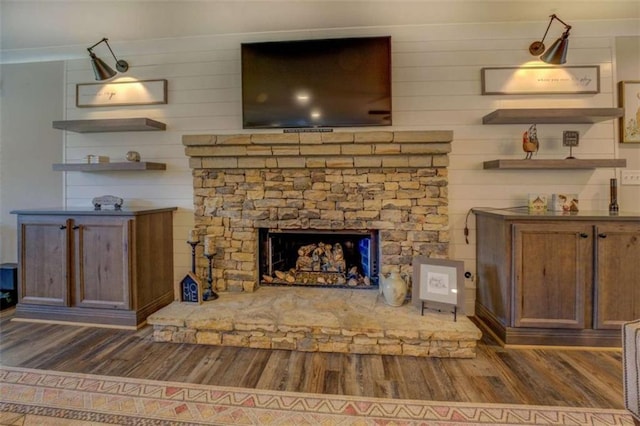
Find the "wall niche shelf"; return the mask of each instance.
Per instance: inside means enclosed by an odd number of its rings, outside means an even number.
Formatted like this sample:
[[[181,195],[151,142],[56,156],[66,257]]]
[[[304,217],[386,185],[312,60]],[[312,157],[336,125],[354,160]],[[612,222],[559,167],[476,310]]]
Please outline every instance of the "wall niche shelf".
[[[119,119],[101,119],[73,120],[53,121],[52,127],[58,129],[81,133],[117,132],[140,131],[162,131],[166,130],[166,124],[161,122],[146,118],[129,118]]]
[[[137,171],[160,170],[166,170],[166,163],[146,162],[114,162],[112,163],[96,163],[92,164],[88,163],[63,163],[53,164],[53,171],[70,171],[93,172],[124,171]]]
[[[556,160],[548,159],[542,159],[538,160],[530,159],[522,159],[518,160],[512,159],[500,159],[496,160],[486,161],[482,164],[484,169],[575,169],[588,169],[614,167],[618,167],[622,168],[626,167],[626,159],[560,159]]]
[[[591,124],[624,116],[622,108],[533,108],[531,109],[498,109],[484,116],[482,120],[483,124],[587,124]]]

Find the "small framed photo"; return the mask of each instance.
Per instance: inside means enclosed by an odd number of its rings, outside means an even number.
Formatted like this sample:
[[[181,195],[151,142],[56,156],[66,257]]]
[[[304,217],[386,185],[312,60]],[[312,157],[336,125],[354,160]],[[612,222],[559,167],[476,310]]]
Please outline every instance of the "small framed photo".
[[[433,303],[436,305],[446,305],[453,306],[457,309],[463,309],[464,297],[464,262],[460,261],[443,259],[434,259],[424,256],[418,256],[413,259],[412,303],[423,311],[425,303]]]
[[[623,115],[620,120],[620,143],[640,143],[640,81],[621,81],[619,84],[619,101],[623,111]]]
[[[203,300],[203,284],[195,274],[190,272],[179,282],[180,301],[189,303],[202,304]]]

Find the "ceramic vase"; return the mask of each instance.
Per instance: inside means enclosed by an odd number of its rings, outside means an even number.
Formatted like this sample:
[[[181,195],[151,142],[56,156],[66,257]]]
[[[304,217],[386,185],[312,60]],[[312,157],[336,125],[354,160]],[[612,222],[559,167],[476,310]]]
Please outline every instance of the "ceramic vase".
[[[387,278],[380,274],[379,289],[380,292],[383,296],[385,303],[391,306],[400,306],[404,303],[407,293],[407,283],[398,272],[392,271]]]

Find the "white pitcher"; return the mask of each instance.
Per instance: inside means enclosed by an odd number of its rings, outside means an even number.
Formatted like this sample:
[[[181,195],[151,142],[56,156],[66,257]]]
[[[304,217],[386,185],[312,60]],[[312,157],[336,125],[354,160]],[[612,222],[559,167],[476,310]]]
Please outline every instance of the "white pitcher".
[[[391,306],[400,306],[404,303],[408,290],[406,282],[398,272],[392,271],[388,278],[381,274],[379,274],[380,281],[379,284],[379,291],[384,297],[385,303]]]

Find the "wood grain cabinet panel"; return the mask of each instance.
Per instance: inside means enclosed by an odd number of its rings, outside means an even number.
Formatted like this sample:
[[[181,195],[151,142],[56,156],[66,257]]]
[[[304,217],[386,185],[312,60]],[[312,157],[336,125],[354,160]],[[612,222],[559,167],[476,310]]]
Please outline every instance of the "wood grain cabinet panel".
[[[130,283],[129,264],[130,218],[93,217],[88,219],[80,217],[73,220],[74,239],[75,245],[74,255],[75,297],[75,306],[114,309],[130,309]]]
[[[622,224],[598,224],[595,229],[596,257],[596,328],[620,330],[624,322],[640,318],[640,223],[624,223]]]
[[[514,224],[514,258],[515,311],[513,326],[518,327],[572,328],[586,328],[585,306],[590,298],[591,282],[592,245],[590,236],[591,232],[588,225],[555,223],[551,224]]]
[[[68,222],[65,218],[51,217],[28,217],[23,220],[19,229],[19,240],[24,241],[20,253],[22,260],[19,273],[21,274],[19,297],[19,303],[36,303],[44,305],[69,306],[68,243]],[[35,241],[39,241],[39,244],[31,244]]]
[[[584,212],[568,215],[560,213],[529,214],[527,210],[491,210],[475,209],[477,236],[477,273],[476,316],[486,329],[506,344],[579,345],[588,346],[620,346],[621,323],[640,318],[640,217],[632,214],[610,216],[606,213]]]
[[[144,324],[147,316],[173,301],[173,250],[172,213],[175,208],[151,210],[119,211],[36,210],[11,212],[18,215],[19,239],[19,301],[15,314],[16,318],[49,321],[59,321],[136,328]]]

